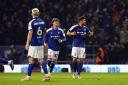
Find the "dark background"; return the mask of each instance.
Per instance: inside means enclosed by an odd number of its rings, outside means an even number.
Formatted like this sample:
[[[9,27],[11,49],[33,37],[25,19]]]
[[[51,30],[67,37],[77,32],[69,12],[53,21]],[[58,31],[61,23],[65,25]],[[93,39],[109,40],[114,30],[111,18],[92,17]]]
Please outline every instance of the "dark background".
[[[80,16],[86,16],[87,20],[87,25],[90,29],[90,30],[94,32],[94,36],[87,42],[86,41],[87,47],[87,58],[85,63],[94,64],[95,64],[95,58],[98,53],[98,47],[102,47],[103,48],[105,52],[105,56],[102,62],[104,64],[124,64],[128,63],[128,0],[0,0],[0,56],[9,59],[13,59],[17,64],[22,63],[26,63],[26,52],[24,51],[24,47],[26,40],[28,22],[32,19],[31,16],[31,9],[35,7],[39,8],[41,12],[40,17],[44,19],[46,23],[47,28],[51,27],[50,26],[50,20],[54,17],[55,17],[59,18],[61,22],[61,26],[64,30],[66,32],[73,25],[77,23],[77,18]],[[71,47],[71,43],[72,39],[68,37],[68,41],[62,44],[61,46],[61,50],[59,59],[60,63],[67,63],[71,59],[70,55]]]

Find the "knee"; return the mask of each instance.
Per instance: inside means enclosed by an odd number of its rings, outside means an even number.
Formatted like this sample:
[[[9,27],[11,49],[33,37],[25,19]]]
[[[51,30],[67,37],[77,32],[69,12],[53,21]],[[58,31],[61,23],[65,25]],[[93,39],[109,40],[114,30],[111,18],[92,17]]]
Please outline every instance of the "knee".
[[[55,62],[58,60],[58,56],[56,55],[52,55],[49,59],[48,57],[48,61]]]
[[[45,62],[44,59],[38,59],[38,62],[41,64]]]
[[[34,62],[33,58],[29,58],[28,60],[29,64],[33,64]]]
[[[84,63],[84,60],[86,59],[83,58],[79,60],[80,63]]]
[[[77,58],[73,58],[72,61],[73,62],[77,62]]]

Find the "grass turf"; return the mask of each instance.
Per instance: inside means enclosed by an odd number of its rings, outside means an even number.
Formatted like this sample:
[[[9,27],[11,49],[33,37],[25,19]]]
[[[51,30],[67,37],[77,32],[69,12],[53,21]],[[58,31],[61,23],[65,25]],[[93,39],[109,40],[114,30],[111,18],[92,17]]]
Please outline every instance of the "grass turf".
[[[19,80],[25,77],[25,74],[15,74],[17,73],[13,74],[5,73],[0,73],[0,85],[128,85],[128,73],[83,73],[81,74],[82,78],[83,79],[72,79],[71,75],[72,77],[72,74],[70,73],[54,73],[52,74],[52,78],[51,80],[46,82],[47,81],[41,81],[44,76],[43,74],[39,73],[33,73],[32,76],[31,81],[21,81]]]

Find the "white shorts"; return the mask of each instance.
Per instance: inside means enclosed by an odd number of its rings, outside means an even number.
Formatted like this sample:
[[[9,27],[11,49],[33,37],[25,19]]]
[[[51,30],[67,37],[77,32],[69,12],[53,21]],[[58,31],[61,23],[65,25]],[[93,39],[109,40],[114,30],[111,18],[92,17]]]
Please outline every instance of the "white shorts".
[[[79,47],[72,47],[72,51],[71,56],[77,58],[85,58],[86,57],[85,48]]]
[[[59,51],[55,51],[51,49],[48,49],[48,59],[53,59],[57,60],[58,59]]]
[[[28,57],[37,58],[44,58],[44,46],[30,46],[28,52]]]

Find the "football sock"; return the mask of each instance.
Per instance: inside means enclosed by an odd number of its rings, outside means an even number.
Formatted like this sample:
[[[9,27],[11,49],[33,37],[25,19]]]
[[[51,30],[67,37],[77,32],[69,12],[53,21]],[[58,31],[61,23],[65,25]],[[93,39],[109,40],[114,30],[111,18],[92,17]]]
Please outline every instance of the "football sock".
[[[52,60],[50,67],[50,72],[52,72],[55,66],[55,62],[53,61]]]
[[[30,76],[31,76],[34,65],[35,64],[31,64],[31,62],[28,66],[27,75]]]
[[[44,61],[41,65],[43,70],[45,74],[48,74],[47,65],[46,61],[45,63]]]
[[[77,62],[73,62],[72,65],[72,71],[75,73],[77,70]]]
[[[77,64],[78,70],[77,68],[78,75],[80,75],[83,65],[83,63],[82,62],[78,62]]]

